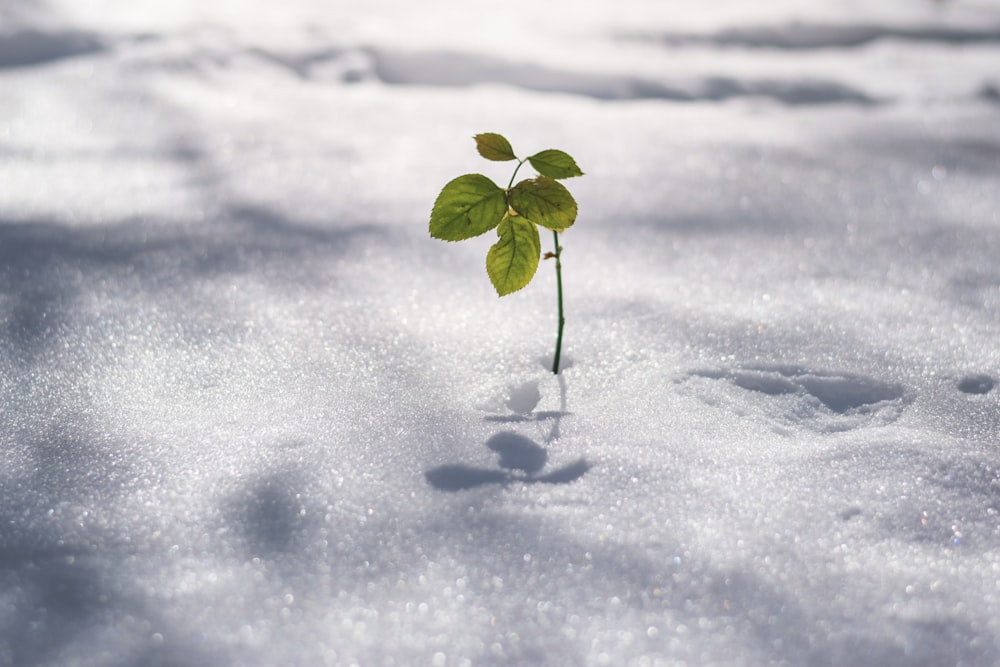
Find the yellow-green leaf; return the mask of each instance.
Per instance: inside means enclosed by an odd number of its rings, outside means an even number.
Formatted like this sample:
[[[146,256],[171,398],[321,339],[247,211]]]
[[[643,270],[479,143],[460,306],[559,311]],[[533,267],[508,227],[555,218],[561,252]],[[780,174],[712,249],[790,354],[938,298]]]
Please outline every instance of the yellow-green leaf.
[[[489,160],[498,161],[508,161],[517,159],[509,142],[506,138],[499,134],[495,133],[481,133],[474,137],[477,147],[477,149],[481,156]]]
[[[479,174],[467,174],[454,179],[446,184],[435,201],[431,215],[429,229],[432,237],[448,241],[459,241],[480,235],[496,227],[507,213],[507,205],[504,191],[487,177]]]
[[[507,295],[524,287],[531,281],[538,267],[541,248],[539,234],[536,225],[520,216],[505,216],[496,230],[501,239],[489,249],[486,260],[486,266],[489,277],[499,296]]]
[[[573,158],[568,154],[560,150],[548,149],[539,152],[529,157],[528,161],[541,175],[556,179],[570,178],[584,175]]]
[[[568,228],[574,223],[577,216],[577,204],[567,189],[554,179],[546,176],[521,181],[510,190],[508,197],[509,205],[522,216],[546,228],[558,231]]]

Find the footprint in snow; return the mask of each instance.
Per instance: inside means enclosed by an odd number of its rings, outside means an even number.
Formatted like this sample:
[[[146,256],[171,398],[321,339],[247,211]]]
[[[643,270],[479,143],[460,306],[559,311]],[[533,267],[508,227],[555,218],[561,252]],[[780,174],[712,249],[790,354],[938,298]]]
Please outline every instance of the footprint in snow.
[[[784,425],[804,427],[816,432],[838,432],[870,426],[886,425],[896,420],[910,401],[902,385],[859,374],[813,370],[802,367],[778,365],[749,365],[729,369],[692,371],[680,380],[687,390],[709,404],[728,408],[740,414],[761,414]]]
[[[979,374],[973,374],[962,377],[957,384],[957,388],[962,392],[968,394],[985,394],[991,391],[996,385],[996,380],[987,375]]]

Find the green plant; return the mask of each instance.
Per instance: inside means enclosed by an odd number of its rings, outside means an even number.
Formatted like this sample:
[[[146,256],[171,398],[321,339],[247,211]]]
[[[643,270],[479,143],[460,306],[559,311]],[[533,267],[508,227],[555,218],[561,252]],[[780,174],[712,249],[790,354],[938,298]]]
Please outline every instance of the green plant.
[[[564,324],[560,232],[572,226],[577,216],[577,204],[569,191],[557,180],[584,175],[573,158],[565,152],[554,149],[544,150],[522,159],[517,157],[507,139],[498,133],[482,133],[474,137],[479,154],[490,161],[518,161],[506,188],[502,188],[486,176],[479,174],[464,174],[446,184],[435,201],[430,218],[431,237],[447,241],[458,241],[475,237],[496,228],[500,240],[488,250],[485,270],[500,297],[524,288],[535,275],[541,256],[539,226],[552,231],[555,250],[545,254],[544,259],[555,259],[558,303],[558,329],[552,372],[558,375]],[[513,180],[526,161],[538,172],[536,177],[522,180],[515,185]]]

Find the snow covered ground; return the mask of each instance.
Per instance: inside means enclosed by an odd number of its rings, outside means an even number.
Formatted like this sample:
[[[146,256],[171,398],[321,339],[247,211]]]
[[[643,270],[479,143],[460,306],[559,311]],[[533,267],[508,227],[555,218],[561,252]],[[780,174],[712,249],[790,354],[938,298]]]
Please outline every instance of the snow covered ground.
[[[1000,6],[993,0],[862,0],[507,2],[352,0],[217,1],[3,0],[0,19],[0,666],[436,665],[997,665],[1000,657],[1000,326]],[[587,176],[567,182],[580,204],[578,223],[563,235],[567,314],[564,373],[548,373],[556,329],[554,275],[547,261],[529,288],[498,301],[482,266],[491,237],[450,245],[429,238],[426,221],[438,189],[457,174],[479,171],[502,181],[510,170],[477,157],[471,135],[501,131],[521,154],[556,147],[574,154]]]

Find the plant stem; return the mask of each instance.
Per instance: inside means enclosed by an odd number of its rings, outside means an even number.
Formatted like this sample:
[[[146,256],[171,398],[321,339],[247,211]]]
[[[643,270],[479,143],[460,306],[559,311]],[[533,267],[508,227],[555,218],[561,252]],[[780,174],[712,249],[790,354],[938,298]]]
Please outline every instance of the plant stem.
[[[564,315],[563,296],[561,272],[561,255],[562,249],[559,244],[559,239],[558,232],[553,231],[553,235],[555,246],[555,266],[557,281],[558,309],[558,328],[555,352],[552,373],[558,375],[559,370],[563,332],[565,321]]]
[[[513,184],[515,178],[519,170],[524,163],[525,160],[518,159],[518,163],[516,168],[514,170],[508,184],[507,189],[509,191]]]

